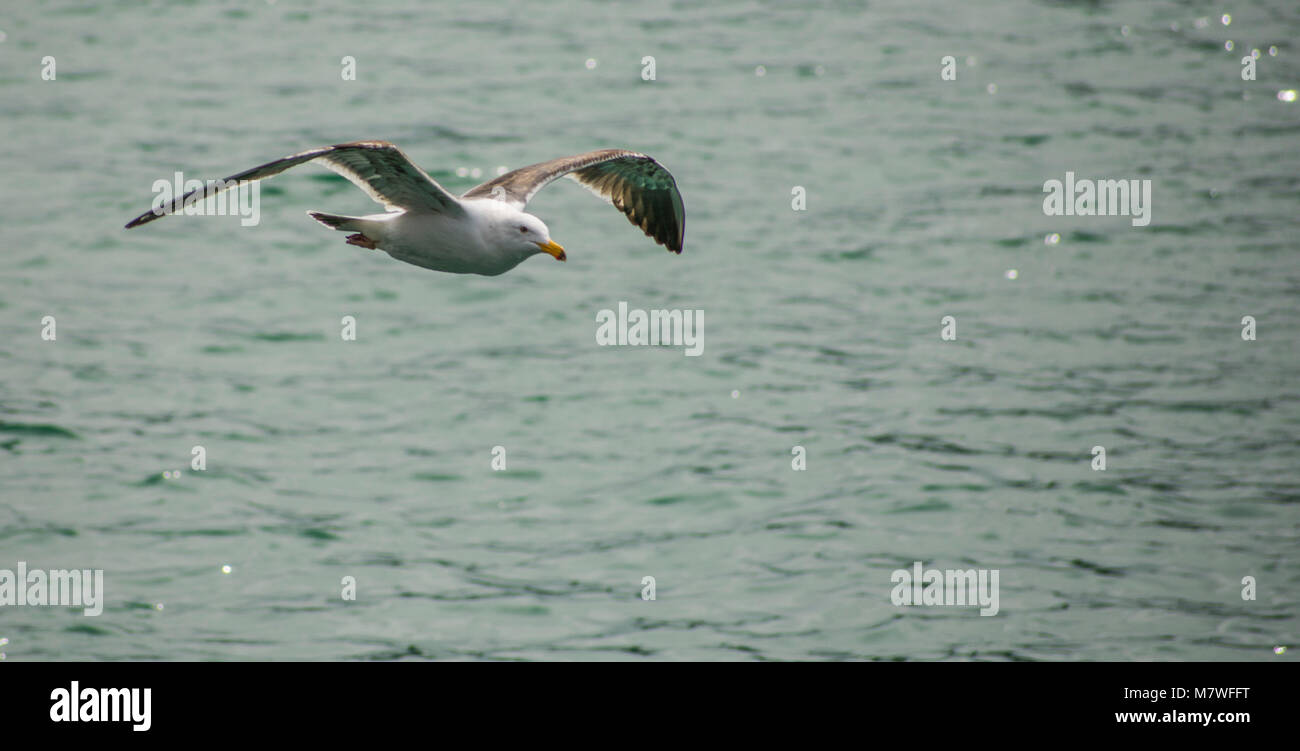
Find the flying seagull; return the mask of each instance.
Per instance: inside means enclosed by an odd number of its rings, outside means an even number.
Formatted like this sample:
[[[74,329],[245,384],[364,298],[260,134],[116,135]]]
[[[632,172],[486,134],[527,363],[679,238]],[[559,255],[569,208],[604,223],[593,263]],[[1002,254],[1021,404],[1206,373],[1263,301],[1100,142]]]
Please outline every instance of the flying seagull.
[[[534,164],[503,174],[470,190],[458,198],[447,192],[391,142],[363,141],[318,148],[275,160],[190,192],[131,220],[125,228],[140,226],[244,182],[262,180],[305,162],[317,162],[341,175],[385,207],[386,213],[352,217],[309,211],[310,216],[332,229],[351,232],[346,244],[382,250],[395,259],[437,271],[495,276],[510,270],[528,257],[545,252],[561,262],[567,260],[564,248],[550,238],[548,228],[540,219],[523,211],[528,201],[542,188],[561,176],[568,176],[620,209],[635,226],[673,253],[681,254],[684,238],[684,207],[676,183],[670,172],[648,155],[620,149],[604,149]]]

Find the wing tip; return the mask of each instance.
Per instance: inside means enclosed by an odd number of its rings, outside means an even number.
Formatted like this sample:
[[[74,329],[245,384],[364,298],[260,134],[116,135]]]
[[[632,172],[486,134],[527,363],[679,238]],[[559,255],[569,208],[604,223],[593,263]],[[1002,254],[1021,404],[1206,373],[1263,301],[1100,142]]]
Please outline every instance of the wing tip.
[[[130,229],[147,223],[162,216],[151,211],[134,218],[124,225],[124,229]]]

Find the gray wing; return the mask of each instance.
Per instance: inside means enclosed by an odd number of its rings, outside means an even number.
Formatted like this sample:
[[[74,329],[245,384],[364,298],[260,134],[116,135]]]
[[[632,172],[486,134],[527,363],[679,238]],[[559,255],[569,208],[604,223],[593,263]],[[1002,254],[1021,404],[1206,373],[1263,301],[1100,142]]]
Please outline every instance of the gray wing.
[[[607,149],[552,160],[517,169],[482,184],[465,193],[462,198],[495,198],[521,209],[541,189],[559,177],[568,176],[611,203],[649,236],[672,252],[680,254],[683,248],[685,223],[683,202],[674,179],[670,172],[649,156],[621,149]]]
[[[140,215],[126,224],[127,228],[139,226],[176,211],[187,205],[232,188],[240,182],[261,180],[278,174],[290,168],[307,162],[316,161],[347,179],[389,211],[403,210],[460,214],[464,212],[458,200],[439,185],[393,144],[381,141],[367,141],[342,144],[314,149],[273,161],[231,176],[206,188],[193,190],[163,206]]]

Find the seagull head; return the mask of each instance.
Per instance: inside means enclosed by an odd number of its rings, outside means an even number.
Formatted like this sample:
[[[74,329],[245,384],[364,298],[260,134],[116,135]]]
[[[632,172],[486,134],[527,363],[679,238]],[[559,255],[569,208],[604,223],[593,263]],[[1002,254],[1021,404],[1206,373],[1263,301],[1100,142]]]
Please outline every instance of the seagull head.
[[[559,261],[566,261],[566,255],[563,247],[551,239],[546,225],[535,216],[521,212],[517,212],[506,220],[504,233],[510,245],[516,247],[525,257],[544,252]]]

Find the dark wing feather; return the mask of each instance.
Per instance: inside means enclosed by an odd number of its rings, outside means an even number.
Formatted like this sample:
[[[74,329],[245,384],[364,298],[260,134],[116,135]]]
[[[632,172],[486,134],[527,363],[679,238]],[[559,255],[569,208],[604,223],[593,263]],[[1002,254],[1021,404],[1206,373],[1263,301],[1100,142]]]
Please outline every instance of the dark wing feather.
[[[160,208],[157,213],[152,210],[137,217],[127,224],[127,228],[139,226],[176,211],[190,204],[234,187],[237,183],[266,179],[300,164],[315,161],[346,178],[389,211],[404,210],[459,213],[463,211],[457,199],[440,186],[393,144],[380,141],[341,144],[314,149],[273,161],[231,176],[209,189],[196,189]]]
[[[670,172],[648,155],[619,149],[607,149],[552,160],[520,168],[477,186],[464,194],[461,198],[495,198],[522,209],[538,191],[559,177],[568,176],[611,203],[649,236],[672,252],[681,253],[684,242],[684,206],[675,181]]]

